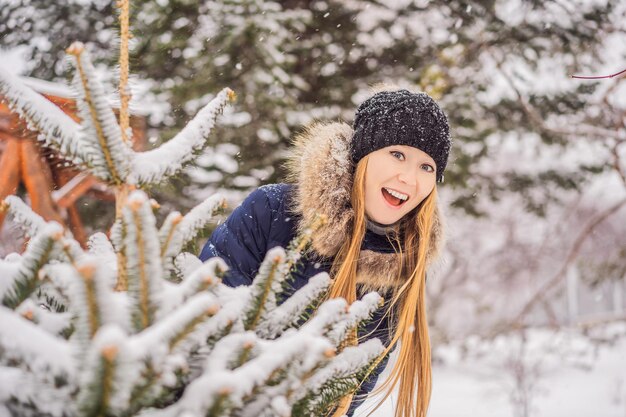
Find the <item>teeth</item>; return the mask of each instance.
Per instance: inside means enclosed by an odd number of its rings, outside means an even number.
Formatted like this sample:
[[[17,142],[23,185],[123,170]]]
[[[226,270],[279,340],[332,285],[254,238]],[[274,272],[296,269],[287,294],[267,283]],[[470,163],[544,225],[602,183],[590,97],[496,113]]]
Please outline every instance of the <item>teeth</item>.
[[[385,190],[395,197],[400,199],[404,201],[408,199],[408,195],[404,194],[401,193],[394,190],[389,189],[385,187]]]

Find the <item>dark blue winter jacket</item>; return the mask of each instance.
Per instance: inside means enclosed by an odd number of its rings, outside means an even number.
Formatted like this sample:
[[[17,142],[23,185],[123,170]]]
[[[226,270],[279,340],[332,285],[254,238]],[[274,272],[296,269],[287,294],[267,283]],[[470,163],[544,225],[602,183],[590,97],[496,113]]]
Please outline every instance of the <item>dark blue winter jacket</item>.
[[[353,216],[350,201],[350,194],[352,186],[353,166],[349,159],[348,142],[352,135],[352,129],[344,123],[315,124],[296,139],[294,151],[289,161],[290,177],[293,183],[262,186],[250,194],[214,232],[204,247],[200,257],[203,261],[211,257],[219,256],[225,260],[230,269],[223,281],[229,286],[250,285],[268,250],[279,245],[285,249],[301,228],[311,224],[316,215],[324,214],[329,221],[313,235],[311,254],[306,255],[293,274],[292,286],[294,291],[305,285],[309,279],[320,272],[329,271],[334,257],[342,244],[349,236]],[[397,282],[399,275],[399,260],[390,238],[379,230],[367,229],[362,246],[357,266],[357,294],[359,298],[367,292],[375,289],[387,302],[376,314],[368,326],[359,333],[359,339],[378,337],[386,347],[390,339],[390,325],[393,321],[392,314],[385,315],[391,293],[403,283]],[[366,394],[372,390],[380,373],[385,365],[385,360],[362,386],[352,403],[348,415],[352,415],[356,407],[361,404]]]

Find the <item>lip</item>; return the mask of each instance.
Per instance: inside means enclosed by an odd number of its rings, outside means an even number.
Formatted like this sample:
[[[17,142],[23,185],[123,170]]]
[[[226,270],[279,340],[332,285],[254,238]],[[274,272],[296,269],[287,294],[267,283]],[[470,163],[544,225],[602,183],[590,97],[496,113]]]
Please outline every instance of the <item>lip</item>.
[[[387,188],[392,190],[394,191],[401,192],[389,187],[382,187],[380,190],[380,194],[382,199],[387,206],[391,209],[396,210],[400,210],[406,204],[407,204],[410,199],[410,195],[404,203],[398,206],[395,206],[389,203],[386,199],[383,193],[383,188]],[[405,194],[407,193],[402,193]]]

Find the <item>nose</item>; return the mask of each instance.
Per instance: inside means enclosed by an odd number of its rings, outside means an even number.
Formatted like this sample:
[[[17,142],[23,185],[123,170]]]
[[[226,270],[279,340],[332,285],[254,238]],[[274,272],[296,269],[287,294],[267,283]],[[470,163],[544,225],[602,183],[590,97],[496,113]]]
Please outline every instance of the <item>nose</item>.
[[[398,174],[398,178],[401,182],[406,184],[412,187],[416,186],[418,181],[418,167],[410,167],[408,166]]]

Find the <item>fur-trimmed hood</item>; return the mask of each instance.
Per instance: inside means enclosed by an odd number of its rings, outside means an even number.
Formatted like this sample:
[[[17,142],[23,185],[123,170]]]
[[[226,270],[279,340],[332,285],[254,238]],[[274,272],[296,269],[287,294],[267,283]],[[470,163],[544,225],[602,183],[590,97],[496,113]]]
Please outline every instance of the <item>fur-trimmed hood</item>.
[[[290,181],[295,184],[293,209],[301,218],[300,227],[304,227],[312,222],[317,214],[327,215],[328,222],[317,231],[313,238],[312,247],[315,252],[324,257],[334,257],[349,234],[353,218],[353,212],[350,202],[354,168],[349,155],[349,142],[353,133],[352,127],[344,123],[318,123],[311,125],[295,137],[292,152],[286,164]],[[400,263],[396,253],[384,253],[363,249],[360,254],[357,269],[357,282],[370,289],[385,289],[394,288],[401,284],[398,280]],[[427,264],[430,265],[438,256],[443,245],[443,224],[440,211],[437,207],[432,230],[432,239],[427,252]]]

